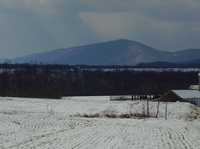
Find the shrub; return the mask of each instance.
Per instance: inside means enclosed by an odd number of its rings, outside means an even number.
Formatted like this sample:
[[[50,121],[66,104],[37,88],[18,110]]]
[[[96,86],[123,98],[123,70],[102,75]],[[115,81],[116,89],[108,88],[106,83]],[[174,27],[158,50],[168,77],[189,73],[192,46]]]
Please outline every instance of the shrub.
[[[120,117],[118,118],[131,118],[133,116],[130,114],[122,114],[118,116]]]
[[[95,118],[100,117],[100,114],[96,113],[97,114],[85,114],[87,113],[82,114],[82,115],[78,113],[77,115],[74,115],[80,117]]]

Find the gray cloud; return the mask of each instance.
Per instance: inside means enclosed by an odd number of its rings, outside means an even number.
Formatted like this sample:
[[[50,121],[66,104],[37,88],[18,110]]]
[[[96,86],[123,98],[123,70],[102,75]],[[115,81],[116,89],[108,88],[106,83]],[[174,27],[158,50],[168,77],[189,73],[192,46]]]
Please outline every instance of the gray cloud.
[[[44,52],[56,49],[100,42],[122,38],[126,38],[131,40],[135,40],[161,50],[174,51],[190,48],[199,48],[200,34],[200,4],[199,0],[115,0],[35,0],[20,0],[16,1],[12,0],[0,0],[0,37],[1,53],[0,58],[11,58],[39,52]]]

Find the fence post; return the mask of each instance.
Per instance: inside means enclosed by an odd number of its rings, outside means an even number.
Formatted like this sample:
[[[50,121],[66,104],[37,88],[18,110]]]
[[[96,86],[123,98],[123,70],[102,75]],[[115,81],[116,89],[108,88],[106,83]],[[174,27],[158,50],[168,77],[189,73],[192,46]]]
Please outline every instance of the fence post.
[[[167,101],[165,104],[165,118],[167,121]]]
[[[147,113],[148,119],[150,115],[149,114],[149,102],[148,98],[146,99],[147,103]]]
[[[159,112],[159,108],[160,102],[158,101],[157,107],[157,111],[156,118],[158,118]]]

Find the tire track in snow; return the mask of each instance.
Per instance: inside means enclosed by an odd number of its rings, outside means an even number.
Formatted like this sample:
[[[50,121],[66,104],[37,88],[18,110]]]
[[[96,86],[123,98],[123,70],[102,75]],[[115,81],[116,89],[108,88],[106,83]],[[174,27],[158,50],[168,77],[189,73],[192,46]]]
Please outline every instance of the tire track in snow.
[[[99,130],[101,129],[101,124],[96,125],[94,122],[92,126],[88,126],[82,129],[83,133],[82,133],[78,136],[74,136],[67,140],[66,139],[65,145],[63,143],[63,146],[66,146],[69,148],[75,148],[73,149],[80,148],[87,148],[91,145],[95,147],[95,143],[96,144],[101,140],[103,139],[101,138],[106,138],[105,133],[106,132],[111,132],[109,131],[110,127],[106,127],[106,129],[102,131],[103,130]]]
[[[26,117],[21,117],[13,115],[9,117],[0,115],[1,120],[0,123],[1,130],[0,135],[0,148],[55,148],[59,149],[65,148],[72,149],[86,149],[90,148],[101,149],[113,149],[120,148],[127,149],[132,148],[167,149],[175,149],[179,148],[188,149],[194,149],[198,148],[199,140],[194,140],[190,131],[185,129],[185,125],[181,126],[177,126],[171,125],[167,120],[165,124],[155,120],[154,124],[153,122],[146,120],[122,119],[107,119],[101,118],[97,119],[83,118],[71,118],[41,117],[34,116]]]

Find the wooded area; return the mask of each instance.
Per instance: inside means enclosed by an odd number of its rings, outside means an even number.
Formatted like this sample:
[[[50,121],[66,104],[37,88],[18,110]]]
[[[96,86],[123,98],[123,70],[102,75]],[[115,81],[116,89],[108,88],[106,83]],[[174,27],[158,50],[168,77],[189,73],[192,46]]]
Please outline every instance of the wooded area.
[[[109,70],[101,69],[85,69],[78,67],[74,66],[62,65],[53,65],[21,64],[0,64],[0,96],[25,97],[50,98],[61,98],[62,96],[95,95],[126,95],[137,94],[141,95],[150,94],[162,94],[166,92],[171,89],[188,89],[191,84],[198,84],[198,72],[185,72],[177,71],[179,72],[169,71],[160,72],[152,71],[137,71],[125,69],[122,70],[118,68]]]

